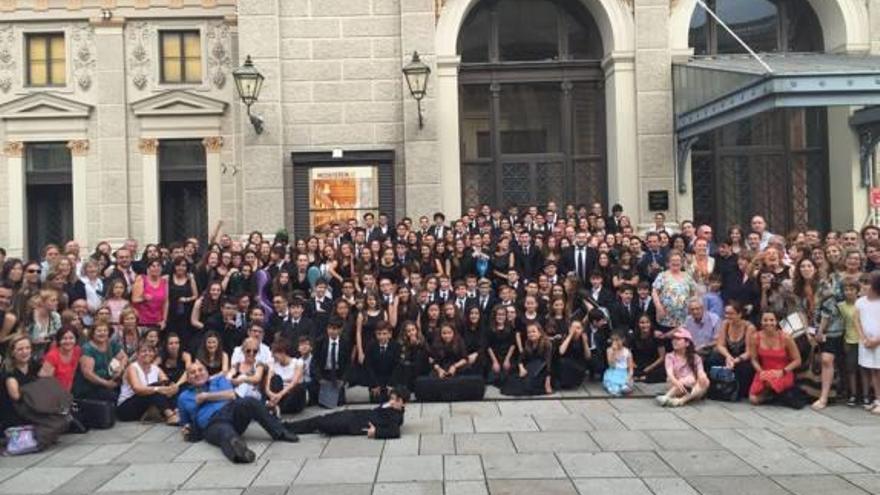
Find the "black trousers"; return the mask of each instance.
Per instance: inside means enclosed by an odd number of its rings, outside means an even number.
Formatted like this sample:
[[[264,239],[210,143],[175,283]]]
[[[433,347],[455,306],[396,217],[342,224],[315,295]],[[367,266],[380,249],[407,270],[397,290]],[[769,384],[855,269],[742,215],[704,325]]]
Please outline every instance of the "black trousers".
[[[350,410],[346,410],[313,417],[308,419],[287,423],[288,429],[298,434],[306,434],[318,432],[331,436],[336,435],[365,435],[364,429],[368,426],[368,422],[362,420],[361,416],[358,411]]]
[[[306,390],[302,383],[292,389],[289,393],[282,398],[278,405],[282,413],[287,414],[292,414],[301,412],[306,407]],[[285,387],[281,377],[277,375],[273,375],[270,384],[270,389],[274,394],[280,391]]]
[[[207,427],[203,429],[202,434],[203,438],[213,445],[220,447],[225,456],[231,461],[235,462],[235,455],[231,445],[232,440],[240,437],[252,421],[256,421],[274,440],[279,438],[284,434],[285,429],[281,422],[270,414],[262,402],[253,398],[239,398],[227,404],[212,417]]]
[[[122,421],[136,421],[140,419],[151,406],[154,406],[161,412],[174,409],[172,402],[165,396],[161,394],[152,394],[154,395],[142,396],[135,395],[129,398],[117,406],[116,410],[118,419]]]
[[[102,387],[94,386],[83,393],[80,394],[75,398],[82,399],[101,400],[100,401],[116,403],[118,396],[118,389],[110,389]]]

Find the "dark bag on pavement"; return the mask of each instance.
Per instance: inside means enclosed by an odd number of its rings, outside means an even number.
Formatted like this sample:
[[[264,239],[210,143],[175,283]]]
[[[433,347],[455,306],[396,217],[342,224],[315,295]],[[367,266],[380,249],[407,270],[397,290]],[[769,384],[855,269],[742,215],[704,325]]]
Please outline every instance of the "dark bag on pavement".
[[[85,426],[89,428],[100,429],[107,429],[111,428],[115,425],[116,417],[116,403],[92,399],[78,399],[74,409],[76,418]]]
[[[709,371],[710,385],[708,395],[710,399],[722,401],[736,402],[739,397],[739,385],[734,370],[721,366],[712,366]]]
[[[432,376],[423,376],[416,379],[415,384],[415,395],[420,402],[441,402],[474,401],[482,400],[485,392],[485,383],[482,377],[477,375],[462,375],[443,379]]]
[[[60,436],[67,431],[70,418],[70,406],[73,398],[68,391],[62,388],[58,381],[52,378],[40,378],[21,387],[21,400],[14,404],[16,413],[34,427],[36,438],[41,448],[45,448],[55,443]]]

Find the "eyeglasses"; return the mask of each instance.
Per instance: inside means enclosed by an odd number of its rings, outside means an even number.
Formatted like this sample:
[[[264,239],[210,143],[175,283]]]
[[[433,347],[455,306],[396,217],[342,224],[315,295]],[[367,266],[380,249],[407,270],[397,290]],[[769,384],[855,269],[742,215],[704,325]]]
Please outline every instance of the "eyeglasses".
[[[253,355],[257,354],[258,351],[255,349],[248,349],[244,350],[244,353],[248,355]]]
[[[41,269],[29,269],[28,268],[27,273],[34,273],[39,274],[41,273]]]

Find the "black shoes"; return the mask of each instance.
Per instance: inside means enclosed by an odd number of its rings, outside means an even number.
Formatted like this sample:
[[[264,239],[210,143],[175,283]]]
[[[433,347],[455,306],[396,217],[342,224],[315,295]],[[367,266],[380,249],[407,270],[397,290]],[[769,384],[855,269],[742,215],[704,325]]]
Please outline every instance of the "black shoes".
[[[284,442],[295,443],[299,442],[299,438],[298,435],[289,430],[285,428],[279,436],[275,440]]]
[[[246,444],[241,438],[234,438],[229,442],[233,452],[233,462],[240,463],[250,463],[254,462],[256,455]]]

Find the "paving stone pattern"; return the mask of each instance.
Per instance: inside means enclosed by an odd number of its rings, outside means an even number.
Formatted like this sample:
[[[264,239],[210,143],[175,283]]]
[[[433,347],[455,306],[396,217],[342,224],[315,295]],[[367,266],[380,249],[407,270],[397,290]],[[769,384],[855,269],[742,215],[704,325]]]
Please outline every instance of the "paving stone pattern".
[[[136,423],[120,424],[112,430],[64,437],[61,443],[49,451],[29,456],[0,458],[0,494],[133,494],[396,495],[533,495],[580,494],[584,495],[793,494],[855,494],[880,493],[880,421],[858,409],[835,406],[820,413],[807,409],[801,411],[708,401],[679,409],[661,409],[648,398],[608,399],[595,390],[580,397],[558,396],[537,400],[486,401],[478,403],[412,404],[407,408],[403,438],[387,441],[348,437],[331,439],[305,434],[299,444],[274,443],[256,426],[244,435],[259,457],[252,465],[234,465],[226,461],[217,449],[205,443],[185,443],[172,427]]]

